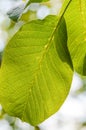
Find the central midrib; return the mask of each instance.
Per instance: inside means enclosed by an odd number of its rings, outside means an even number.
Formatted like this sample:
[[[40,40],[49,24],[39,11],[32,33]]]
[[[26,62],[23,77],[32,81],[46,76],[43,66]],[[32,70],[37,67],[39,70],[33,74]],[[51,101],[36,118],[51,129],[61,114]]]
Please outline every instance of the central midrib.
[[[38,70],[35,74],[34,79],[33,77],[32,85],[31,89],[28,90],[31,92],[31,90],[34,85],[35,79],[37,76],[40,70],[42,62],[44,58],[44,57],[48,51],[51,46],[53,42],[52,43],[55,33],[59,27],[60,25],[60,23],[66,11],[72,0],[69,0],[64,10],[60,13],[58,18],[57,19],[57,23],[53,31],[49,41],[46,45],[46,49],[45,47],[42,55],[40,59],[39,65],[37,70]],[[25,105],[22,115],[22,119],[24,114],[24,113],[28,103],[29,94],[27,92],[27,96],[26,105]]]

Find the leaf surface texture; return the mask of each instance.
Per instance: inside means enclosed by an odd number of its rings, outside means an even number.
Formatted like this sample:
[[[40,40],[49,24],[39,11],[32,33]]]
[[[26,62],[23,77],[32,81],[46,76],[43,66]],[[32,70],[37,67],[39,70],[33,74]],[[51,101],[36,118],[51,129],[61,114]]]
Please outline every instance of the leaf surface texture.
[[[67,12],[66,10],[65,17],[67,26],[68,38],[68,46],[71,57],[75,71],[79,72],[78,73],[83,75],[86,76],[86,0],[72,0],[69,6],[68,7]]]
[[[64,18],[62,18],[60,24],[57,17],[55,16],[48,16],[46,19],[33,21],[26,24],[20,29],[10,41],[6,47],[4,52],[2,64],[0,74],[0,101],[3,107],[6,112],[13,116],[16,116],[25,121],[35,126],[43,121],[56,112],[60,107],[68,94],[70,87],[72,79],[73,72],[72,71],[72,65],[69,52],[68,53],[67,42],[67,38],[66,27]]]

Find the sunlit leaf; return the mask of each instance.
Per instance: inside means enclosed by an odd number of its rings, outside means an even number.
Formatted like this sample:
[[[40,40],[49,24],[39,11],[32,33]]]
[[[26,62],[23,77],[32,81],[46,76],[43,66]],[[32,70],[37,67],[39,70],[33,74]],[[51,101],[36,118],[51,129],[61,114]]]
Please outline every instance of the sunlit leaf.
[[[70,52],[74,67],[75,71],[76,71],[81,74],[86,76],[86,0],[72,0],[72,1],[67,10],[65,14],[66,23],[67,23],[68,39],[68,47]]]
[[[72,65],[69,53],[67,47],[67,40],[66,27],[64,19],[62,19],[60,24],[59,25],[58,18],[54,16],[50,16],[43,20],[44,21],[39,20],[33,21],[24,25],[15,35],[5,48],[5,50],[2,63],[0,77],[0,101],[5,111],[11,115],[16,116],[25,121],[28,122],[33,125],[36,125],[43,121],[56,112],[60,107],[63,103],[69,91],[72,79]]]

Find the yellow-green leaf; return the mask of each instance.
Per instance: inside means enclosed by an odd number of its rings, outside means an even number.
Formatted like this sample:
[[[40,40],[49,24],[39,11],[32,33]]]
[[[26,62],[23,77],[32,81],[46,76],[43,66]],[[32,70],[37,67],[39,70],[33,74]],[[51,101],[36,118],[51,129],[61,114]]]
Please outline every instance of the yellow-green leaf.
[[[68,39],[68,46],[70,53],[73,63],[73,64],[75,71],[79,72],[78,73],[86,76],[86,0],[72,0],[65,14],[65,17],[67,25]]]
[[[69,53],[67,47],[67,40],[66,27],[64,19],[62,19],[60,25],[56,16],[48,16],[47,18],[42,21],[40,20],[33,21],[24,25],[15,35],[8,44],[5,49],[0,74],[0,101],[5,111],[11,115],[18,117],[23,120],[33,125],[36,125],[43,121],[56,112],[60,107],[63,103],[69,91],[72,79],[72,65]]]

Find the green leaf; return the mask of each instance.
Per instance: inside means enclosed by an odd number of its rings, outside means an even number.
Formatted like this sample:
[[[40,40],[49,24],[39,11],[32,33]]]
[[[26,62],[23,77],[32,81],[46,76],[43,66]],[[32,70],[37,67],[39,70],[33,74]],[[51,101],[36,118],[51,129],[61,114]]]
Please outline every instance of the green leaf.
[[[40,130],[39,127],[38,128],[36,125],[35,130]]]
[[[64,0],[62,8],[60,12],[59,17],[63,17],[63,16],[66,12],[66,11],[70,4],[72,0]]]
[[[1,67],[2,57],[2,52],[0,52],[0,65]]]
[[[34,2],[35,3],[39,2],[38,3],[42,2],[46,2],[50,0],[29,0],[28,4],[29,2],[32,3]]]
[[[72,71],[72,65],[69,53],[67,47],[67,40],[66,27],[64,19],[62,19],[60,25],[57,17],[53,16],[50,16],[43,20],[44,21],[39,20],[33,21],[24,25],[16,34],[11,40],[6,47],[5,50],[2,63],[0,77],[0,101],[4,109],[8,114],[19,117],[21,119],[35,126],[46,119],[57,111],[63,103],[68,94],[70,88],[72,77],[73,72]]]
[[[46,2],[50,0],[29,0],[26,5],[26,8],[29,4],[34,3]]]
[[[72,1],[67,10],[65,14],[66,23],[67,23],[68,39],[68,46],[71,56],[73,63],[73,64],[75,71],[79,72],[78,73],[83,75],[86,76],[86,0],[72,0]]]

